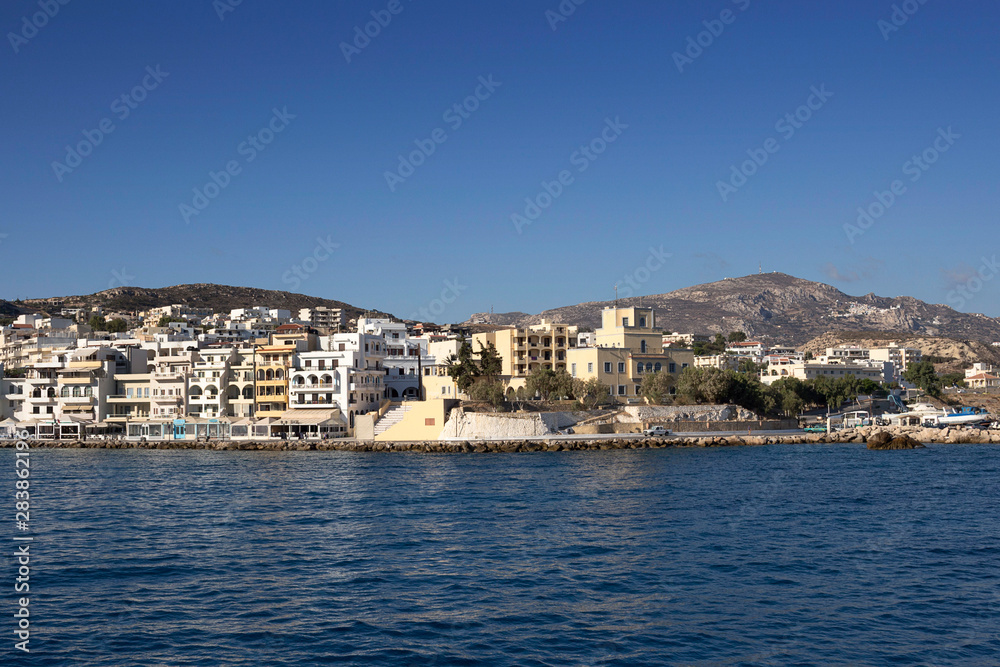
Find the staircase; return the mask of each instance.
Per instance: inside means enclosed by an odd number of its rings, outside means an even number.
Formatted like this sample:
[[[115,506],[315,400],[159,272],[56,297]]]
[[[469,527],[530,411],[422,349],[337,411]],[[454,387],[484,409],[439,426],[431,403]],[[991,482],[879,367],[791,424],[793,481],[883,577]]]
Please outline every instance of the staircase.
[[[405,415],[412,407],[405,404],[392,407],[383,416],[374,426],[374,436],[377,437],[394,426],[402,421]]]

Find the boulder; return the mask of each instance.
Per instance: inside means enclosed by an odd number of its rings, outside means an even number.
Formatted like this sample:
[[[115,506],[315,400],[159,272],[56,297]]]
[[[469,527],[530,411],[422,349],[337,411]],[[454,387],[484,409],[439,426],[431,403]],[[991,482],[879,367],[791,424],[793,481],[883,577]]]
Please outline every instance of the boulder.
[[[882,431],[870,437],[867,442],[867,448],[871,450],[886,450],[909,449],[924,448],[923,444],[908,435],[904,434],[893,437],[888,432]]]

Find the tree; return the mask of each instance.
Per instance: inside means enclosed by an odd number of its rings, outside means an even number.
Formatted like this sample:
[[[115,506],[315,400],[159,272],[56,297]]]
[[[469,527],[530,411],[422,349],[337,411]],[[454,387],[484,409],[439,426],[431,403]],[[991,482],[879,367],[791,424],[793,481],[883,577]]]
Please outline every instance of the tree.
[[[88,323],[91,328],[95,331],[107,331],[107,324],[106,319],[102,316],[97,315],[93,315],[90,319]]]
[[[128,325],[126,320],[120,318],[116,318],[107,323],[107,330],[112,333],[124,332],[128,330]]]
[[[954,372],[952,373],[948,373],[940,376],[940,379],[943,386],[948,386],[965,387],[965,374],[961,372]]]
[[[911,364],[903,374],[903,378],[912,383],[930,395],[936,397],[941,395],[941,382],[934,368],[933,362],[922,361],[918,363]]]
[[[531,371],[526,380],[527,391],[530,396],[541,396],[542,400],[549,400],[553,397],[562,397],[572,394],[573,388],[572,378],[563,370],[558,371],[542,368]]]
[[[159,320],[157,324],[158,327],[167,327],[169,323],[174,323],[174,322],[187,324],[187,321],[183,319],[166,316],[164,314]]]
[[[486,346],[480,343],[481,347],[479,355],[479,371],[482,376],[495,382],[502,373],[503,364],[500,356],[495,346],[492,342],[488,342]]]
[[[469,394],[472,399],[490,404],[495,412],[503,405],[505,397],[502,385],[498,382],[481,379],[475,382],[469,390]]]
[[[747,340],[747,336],[744,332],[740,331],[731,331],[728,337],[728,342],[732,343],[737,342],[744,342]]]
[[[448,375],[454,380],[462,393],[467,393],[480,374],[479,366],[474,362],[472,347],[464,337],[461,341],[457,356],[451,354],[446,362]]]
[[[738,372],[756,377],[759,377],[760,373],[764,366],[756,364],[751,358],[741,358],[738,363]]]
[[[575,398],[580,401],[584,408],[589,410],[610,402],[611,398],[608,386],[602,383],[596,377],[585,380],[581,379],[574,379],[572,382],[572,393]]]
[[[676,389],[676,378],[671,374],[661,371],[660,372],[648,373],[644,374],[641,384],[640,391],[643,397],[647,399],[650,404],[661,405],[669,401],[673,393]]]

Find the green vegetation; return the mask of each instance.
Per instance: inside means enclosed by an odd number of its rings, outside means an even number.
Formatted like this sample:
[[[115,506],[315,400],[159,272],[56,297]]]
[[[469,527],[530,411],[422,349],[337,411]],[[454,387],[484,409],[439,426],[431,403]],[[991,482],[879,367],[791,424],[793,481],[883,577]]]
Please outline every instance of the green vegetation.
[[[3,377],[10,378],[22,378],[26,377],[28,368],[24,367],[13,367],[8,369],[4,369],[3,373]]]
[[[481,373],[478,365],[473,357],[473,349],[468,340],[463,338],[457,355],[450,355],[447,361],[448,368],[447,373],[457,384],[459,391],[467,393]]]
[[[573,393],[573,378],[563,370],[555,371],[548,369],[541,368],[533,371],[527,376],[526,383],[528,396],[540,396],[542,400],[548,401],[554,398],[570,397]]]
[[[724,354],[727,343],[740,342],[745,342],[747,339],[746,333],[739,331],[731,331],[727,337],[720,333],[715,335],[713,341],[709,342],[705,342],[699,341],[694,343],[693,349],[695,356],[714,355]]]
[[[835,379],[820,376],[814,380],[803,381],[795,378],[786,378],[778,381],[769,386],[765,385],[755,376],[729,369],[723,370],[712,368],[686,368],[677,380],[677,395],[675,402],[681,404],[734,404],[761,414],[794,416],[809,408],[826,406],[835,408],[864,394],[884,394],[884,389],[877,383],[867,378],[861,379],[851,375]]]
[[[169,323],[173,323],[174,322],[187,324],[187,321],[183,319],[166,316],[162,316],[159,320],[157,324],[158,327],[167,327]]]
[[[941,375],[940,379],[943,386],[948,387],[952,386],[965,387],[965,374],[962,372],[954,372]]]
[[[675,375],[662,371],[649,373],[644,374],[640,388],[641,395],[648,400],[649,403],[656,405],[661,405],[669,401],[676,391],[677,378]]]
[[[583,409],[589,410],[610,403],[612,399],[608,386],[600,382],[599,378],[592,378],[585,380],[575,378],[572,382],[572,394],[578,401]]]
[[[903,378],[926,392],[929,396],[940,397],[942,386],[941,381],[934,368],[934,364],[929,361],[922,361],[918,363],[911,364],[903,374]]]
[[[116,318],[107,323],[107,330],[111,333],[115,333],[124,332],[128,331],[128,325],[126,320],[120,318]]]

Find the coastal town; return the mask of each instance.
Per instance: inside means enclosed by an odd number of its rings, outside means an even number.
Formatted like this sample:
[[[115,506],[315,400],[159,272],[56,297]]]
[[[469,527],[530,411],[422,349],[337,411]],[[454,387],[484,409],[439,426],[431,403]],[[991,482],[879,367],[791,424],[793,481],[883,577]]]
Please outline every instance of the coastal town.
[[[906,387],[906,372],[923,361],[921,349],[890,343],[878,348],[842,345],[815,356],[790,346],[749,340],[738,331],[728,335],[671,331],[650,307],[606,307],[601,314],[601,326],[587,332],[574,325],[541,319],[534,325],[471,332],[468,326],[396,321],[388,317],[347,318],[341,309],[322,307],[288,310],[257,306],[222,313],[177,304],[134,313],[103,312],[99,307],[63,309],[58,316],[24,313],[0,329],[0,437],[25,432],[39,440],[119,439],[140,442],[222,440],[433,440],[470,434],[464,406],[517,405],[532,418],[514,422],[523,428],[501,430],[498,435],[536,435],[586,427],[578,417],[546,418],[523,408],[543,399],[574,399],[577,410],[611,407],[630,415],[629,428],[664,418],[675,405],[685,373],[734,372],[768,387],[782,381],[831,382],[852,378],[868,387]],[[988,363],[972,363],[961,382],[965,387],[987,391],[1000,387],[997,371]],[[713,421],[712,406],[684,408],[687,421]],[[794,401],[777,426],[798,426]],[[755,420],[764,429],[763,415],[746,413],[738,427]],[[472,430],[472,437],[490,437],[490,429]]]

